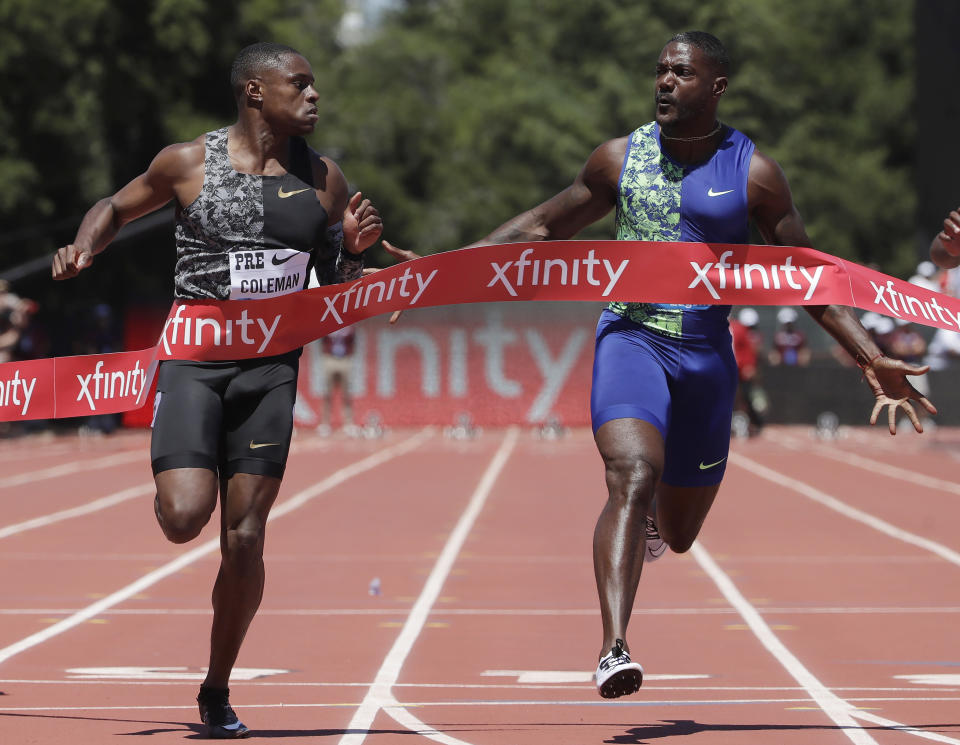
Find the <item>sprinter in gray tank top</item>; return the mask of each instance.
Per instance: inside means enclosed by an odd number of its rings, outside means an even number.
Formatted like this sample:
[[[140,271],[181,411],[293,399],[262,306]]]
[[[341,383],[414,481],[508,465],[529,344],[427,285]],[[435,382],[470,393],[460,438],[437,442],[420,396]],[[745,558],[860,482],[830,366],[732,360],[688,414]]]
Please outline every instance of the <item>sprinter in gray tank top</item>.
[[[349,197],[346,180],[335,162],[309,149],[302,137],[312,132],[319,118],[313,73],[307,60],[290,47],[262,42],[240,50],[231,69],[231,83],[239,110],[234,125],[163,149],[143,174],[92,207],[83,220],[73,243],[60,249],[53,259],[53,278],[66,280],[92,265],[94,256],[106,248],[122,225],[174,201],[176,208],[176,297],[226,300],[265,298],[305,289],[312,271],[323,285],[357,278],[363,270],[363,253],[383,232],[379,213],[358,193]],[[227,684],[242,641],[262,597],[264,581],[262,554],[268,513],[277,496],[289,447],[299,351],[277,357],[235,362],[163,362],[159,372],[151,453],[157,491],[155,505],[158,522],[169,541],[182,544],[196,537],[208,521],[222,493],[222,558],[213,594],[214,612],[209,669],[197,699],[210,738],[248,737],[249,732],[230,707]]]

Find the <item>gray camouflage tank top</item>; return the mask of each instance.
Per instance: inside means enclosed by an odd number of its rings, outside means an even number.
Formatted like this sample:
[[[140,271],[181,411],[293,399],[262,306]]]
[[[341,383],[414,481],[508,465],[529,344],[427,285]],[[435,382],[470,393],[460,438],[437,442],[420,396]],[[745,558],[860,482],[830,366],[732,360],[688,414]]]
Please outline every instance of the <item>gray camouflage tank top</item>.
[[[200,194],[189,206],[177,210],[175,229],[176,250],[175,289],[176,298],[229,300],[234,299],[263,299],[306,289],[311,271],[315,268],[320,284],[333,284],[360,276],[364,259],[342,250],[340,224],[327,230],[328,214],[316,197],[308,146],[302,138],[291,138],[289,172],[279,176],[240,173],[233,169],[228,153],[228,128],[224,128],[205,135],[204,178]]]

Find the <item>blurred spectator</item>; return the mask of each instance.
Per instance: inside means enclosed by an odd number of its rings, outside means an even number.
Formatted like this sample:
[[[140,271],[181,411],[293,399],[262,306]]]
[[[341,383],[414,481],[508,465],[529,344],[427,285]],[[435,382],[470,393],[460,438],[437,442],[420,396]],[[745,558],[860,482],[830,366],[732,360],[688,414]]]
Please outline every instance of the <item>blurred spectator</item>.
[[[792,307],[784,307],[777,313],[777,320],[780,325],[773,337],[773,347],[769,354],[769,360],[772,365],[778,365],[805,366],[809,364],[811,355],[805,334],[796,327],[797,313]]]
[[[97,303],[84,321],[84,329],[76,343],[81,354],[108,354],[122,351],[121,336],[113,309],[105,303]],[[111,434],[119,428],[122,418],[120,414],[101,414],[87,417],[80,428],[80,434]]]
[[[887,337],[885,346],[888,356],[913,364],[920,365],[927,350],[927,344],[923,337],[912,323],[903,319],[895,319],[894,324],[894,329]],[[915,376],[911,376],[911,381],[915,384],[917,379]]]
[[[343,429],[349,435],[355,434],[357,430],[353,420],[352,398],[349,385],[353,367],[353,356],[355,349],[356,335],[354,326],[346,326],[336,330],[321,339],[322,361],[326,382],[322,423],[318,427],[318,431],[325,434],[332,431],[333,403],[335,391],[340,389]]]
[[[960,269],[955,268],[942,272],[939,279],[939,291],[954,297],[960,297]]]
[[[896,327],[893,319],[886,316],[877,315],[877,319],[873,325],[871,332],[875,342],[882,352],[888,356],[892,356],[890,349],[891,337]]]
[[[917,267],[916,272],[909,280],[910,283],[934,291],[940,291],[940,285],[937,279],[938,267],[931,261],[927,260],[920,263]]]
[[[37,309],[36,303],[30,300],[23,299],[11,291],[8,281],[0,280],[0,363],[13,361],[20,358],[19,349],[25,330],[28,326],[31,318]]]
[[[759,384],[757,372],[757,362],[763,346],[762,339],[756,329],[760,317],[755,309],[749,307],[741,309],[736,318],[729,323],[733,342],[733,347],[738,369],[739,379],[737,407],[745,412],[749,421],[748,435],[752,436],[759,433],[764,423],[763,414],[768,406],[766,396]]]
[[[886,337],[885,342],[881,347],[888,356],[916,365],[922,365],[927,351],[927,343],[914,324],[901,318],[893,320],[894,328]],[[930,397],[930,387],[928,375],[910,376],[910,382],[916,390],[926,397]],[[921,407],[917,407],[920,418],[926,418],[926,414]]]
[[[927,353],[923,363],[929,365],[932,371],[944,370],[954,365],[960,357],[960,332],[951,331],[944,329],[937,329],[927,348]]]

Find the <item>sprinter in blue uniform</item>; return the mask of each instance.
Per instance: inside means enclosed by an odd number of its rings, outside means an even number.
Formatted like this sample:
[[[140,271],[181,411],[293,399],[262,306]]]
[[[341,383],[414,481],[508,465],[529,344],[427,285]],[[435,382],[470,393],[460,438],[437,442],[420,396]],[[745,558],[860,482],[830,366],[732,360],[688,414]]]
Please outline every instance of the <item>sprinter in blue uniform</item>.
[[[645,556],[649,562],[669,547],[678,553],[690,549],[718,491],[726,463],[737,373],[727,321],[729,307],[614,302],[602,313],[597,330],[591,409],[596,443],[605,465],[608,497],[595,529],[593,554],[603,631],[596,681],[600,696],[611,698],[635,692],[642,684],[643,668],[631,659],[625,636]],[[727,87],[729,59],[721,43],[709,33],[695,31],[678,34],[663,48],[656,67],[655,121],[595,149],[572,185],[546,202],[509,221],[475,245],[570,238],[615,208],[617,239],[747,243],[752,219],[767,243],[808,247],[810,243],[784,176],[776,162],[759,152],[746,136],[717,120],[717,106]],[[902,406],[918,431],[922,431],[911,398],[933,413],[935,408],[908,383],[905,376],[926,371],[883,356],[848,307],[826,306],[805,308],[859,363],[876,398],[871,424],[886,406],[892,434],[895,411]]]

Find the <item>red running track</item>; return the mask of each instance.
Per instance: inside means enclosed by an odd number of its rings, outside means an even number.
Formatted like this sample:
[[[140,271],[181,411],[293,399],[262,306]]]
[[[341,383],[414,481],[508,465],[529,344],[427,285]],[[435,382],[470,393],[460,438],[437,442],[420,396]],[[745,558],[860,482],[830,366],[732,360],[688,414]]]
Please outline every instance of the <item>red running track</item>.
[[[955,483],[960,433],[944,430],[921,436],[854,429],[835,442],[814,441],[805,429],[772,428],[755,440],[735,443],[725,484],[698,544],[686,555],[669,554],[645,573],[629,638],[648,675],[639,694],[612,702],[599,699],[590,680],[601,637],[590,555],[593,526],[604,499],[601,465],[587,430],[546,442],[523,430],[489,431],[473,441],[452,441],[431,430],[395,432],[376,442],[298,434],[267,541],[268,588],[231,682],[233,703],[256,737],[294,743],[528,745],[607,743],[887,745],[931,741],[960,744],[960,653],[955,638],[960,608],[960,484]],[[107,438],[4,441],[0,450],[0,743],[166,743],[197,739],[196,687],[206,660],[210,617],[208,598],[217,566],[215,521],[192,545],[168,545],[154,523],[146,434],[137,432]],[[368,593],[375,577],[382,592]]]

